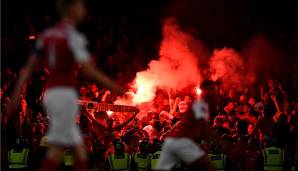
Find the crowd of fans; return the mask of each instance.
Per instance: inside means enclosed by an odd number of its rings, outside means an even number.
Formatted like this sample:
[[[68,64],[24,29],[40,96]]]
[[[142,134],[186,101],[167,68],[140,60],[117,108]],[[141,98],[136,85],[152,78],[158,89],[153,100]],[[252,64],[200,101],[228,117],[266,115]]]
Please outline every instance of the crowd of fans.
[[[298,104],[297,93],[297,88],[293,91],[287,88],[284,80],[269,79],[240,91],[232,88],[225,89],[218,83],[217,100],[210,104],[210,113],[209,124],[223,139],[246,149],[244,153],[226,154],[226,159],[211,158],[222,153],[218,144],[202,141],[198,134],[197,141],[206,151],[211,160],[225,161],[222,168],[221,164],[214,166],[219,170],[261,170],[270,165],[270,157],[266,155],[266,148],[275,147],[270,150],[282,155],[276,170],[289,170],[297,167],[298,153]],[[88,102],[112,103],[117,99],[115,94],[87,80],[83,75],[77,74],[79,85],[80,100],[87,101],[81,108],[81,112],[77,120],[83,134],[86,148],[89,154],[89,164],[90,170],[114,170],[113,159],[114,155],[128,157],[129,163],[124,167],[131,167],[131,170],[153,170],[163,141],[167,135],[179,129],[180,120],[194,98],[194,94],[182,93],[170,96],[161,90],[156,92],[156,98],[149,104],[139,106],[140,113],[117,113],[98,111],[95,103]],[[7,106],[10,102],[10,94],[19,75],[18,70],[25,61],[25,55],[33,44],[39,32],[56,22],[50,15],[22,16],[8,6],[7,10],[12,19],[5,21],[7,26],[1,39],[5,45],[3,49],[3,62],[5,66],[1,72],[1,86],[0,90],[1,110],[1,170],[7,170],[10,164],[12,150],[19,151],[23,149],[28,149],[26,157],[26,170],[36,170],[39,166],[47,148],[46,133],[50,120],[48,113],[42,108],[42,102],[48,71],[44,68],[36,68],[32,77],[23,90],[17,112],[10,116],[5,113]],[[135,77],[134,73],[145,68],[148,62],[153,58],[158,56],[158,49],[161,36],[160,21],[158,11],[153,11],[150,17],[142,16],[100,17],[88,17],[87,25],[83,25],[80,29],[87,33],[91,50],[97,58],[95,62],[99,68],[123,85]],[[71,156],[66,149],[63,171],[72,165]],[[192,169],[182,163],[173,169],[180,170],[188,170]],[[297,78],[293,76],[282,79]],[[99,10],[96,5],[94,11]],[[17,6],[24,8],[21,4]]]
[[[210,126],[225,140],[245,147],[247,153],[237,157],[228,155],[225,167],[229,170],[244,170],[248,165],[262,171],[264,167],[264,154],[262,150],[267,147],[275,147],[284,150],[285,157],[282,164],[285,169],[289,169],[294,166],[297,159],[298,104],[297,100],[290,100],[282,85],[275,80],[270,79],[262,86],[252,86],[241,92],[231,89],[225,91],[218,85],[217,101],[210,105]],[[139,153],[146,156],[151,155],[160,150],[162,142],[169,133],[179,128],[180,120],[193,98],[192,95],[170,97],[162,91],[158,91],[155,100],[149,105],[151,109],[140,107],[140,113],[122,113],[102,112],[97,110],[96,104],[88,102],[112,103],[115,99],[113,92],[100,88],[95,84],[82,81],[79,89],[80,99],[87,102],[83,105],[77,122],[80,126],[84,137],[86,148],[90,157],[90,168],[103,170],[111,167],[109,155],[121,152],[132,155]],[[46,111],[42,107],[42,98],[48,73],[46,69],[36,69],[34,76],[24,89],[18,111],[12,116],[5,115],[5,108],[10,101],[9,94],[17,75],[8,68],[3,72],[1,92],[1,132],[2,136],[1,149],[2,169],[8,167],[9,161],[8,154],[11,149],[22,148],[29,148],[28,163],[29,170],[35,170],[40,163],[46,147],[46,132],[50,119]],[[221,152],[217,145],[210,142],[201,141],[199,135],[197,140],[209,153]],[[130,168],[141,170],[132,156]],[[187,169],[182,164],[179,169]],[[82,80],[84,76],[77,76]]]
[[[256,85],[249,87],[242,91],[234,89],[223,89],[219,83],[218,87],[217,100],[210,104],[210,115],[209,124],[222,138],[237,145],[245,146],[247,153],[238,156],[228,155],[225,165],[226,170],[255,170],[264,170],[264,148],[273,146],[284,150],[285,158],[281,163],[284,168],[288,170],[297,164],[298,103],[296,95],[291,95],[278,80],[269,79],[262,85]],[[131,155],[130,166],[133,170],[150,170],[152,165],[147,167],[146,165],[141,167],[137,156],[148,159],[153,163],[156,152],[160,151],[162,142],[167,135],[179,128],[181,118],[194,98],[192,94],[186,94],[171,96],[162,91],[157,91],[155,100],[145,107],[140,105],[140,113],[115,113],[98,111],[95,104],[89,103],[81,106],[81,112],[77,121],[81,128],[86,146],[90,159],[90,169],[97,170],[110,170],[112,166],[110,159],[111,154],[125,153]],[[47,145],[45,137],[50,118],[42,106],[42,102],[48,71],[43,68],[36,69],[32,78],[23,90],[18,111],[11,116],[5,114],[6,105],[10,103],[9,96],[18,75],[13,69],[5,68],[2,72],[0,93],[1,103],[1,169],[6,170],[9,165],[9,153],[11,149],[29,149],[28,162],[28,170],[36,170],[41,162]],[[152,40],[151,35],[144,37],[146,30],[141,31],[144,27],[140,27],[141,24],[129,23],[123,16],[119,21],[119,25],[111,29],[107,27],[108,23],[104,20],[90,18],[88,27],[95,30],[88,32],[94,54],[103,58],[97,60],[97,66],[123,84],[133,78],[135,71],[141,70],[153,56],[158,56],[155,48],[158,35]],[[80,99],[84,101],[93,101],[103,103],[113,103],[116,98],[113,93],[86,80],[84,76],[78,74]],[[15,42],[17,29],[12,29],[11,38],[5,37],[6,46],[5,57],[18,56],[25,52],[24,42]],[[202,145],[209,154],[221,153],[220,149],[216,143],[201,141],[198,134],[197,142]],[[32,23],[26,20],[27,33],[35,35],[37,31],[31,28]],[[175,169],[182,170],[187,170],[183,163]],[[20,45],[24,51],[15,50]],[[69,164],[66,156],[65,166]],[[17,61],[12,58],[11,64]],[[51,22],[47,15],[46,21]],[[46,22],[43,27],[50,25]],[[147,49],[143,47],[152,47]]]

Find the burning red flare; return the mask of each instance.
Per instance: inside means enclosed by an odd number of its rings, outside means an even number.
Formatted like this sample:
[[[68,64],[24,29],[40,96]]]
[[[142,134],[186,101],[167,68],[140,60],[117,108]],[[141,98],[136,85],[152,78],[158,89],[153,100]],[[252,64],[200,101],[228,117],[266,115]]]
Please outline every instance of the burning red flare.
[[[111,116],[114,112],[109,110],[105,112],[108,114],[106,115]]]
[[[146,70],[137,73],[132,86],[130,87],[135,90],[126,93],[131,96],[128,98],[118,98],[115,102],[115,104],[139,105],[153,101],[155,97],[157,89],[161,89],[167,92],[171,92],[175,93],[184,89],[191,86],[196,85],[200,82],[201,78],[200,71],[198,67],[198,61],[199,57],[197,53],[195,53],[193,47],[197,44],[197,40],[192,37],[189,33],[183,31],[179,26],[174,18],[169,18],[164,22],[162,31],[163,35],[163,39],[161,43],[159,54],[159,59],[150,61]]]
[[[35,40],[36,38],[36,36],[35,35],[31,35],[27,38],[29,38],[29,40]]]
[[[202,91],[199,87],[196,87],[195,89],[196,93],[198,96],[201,95]]]

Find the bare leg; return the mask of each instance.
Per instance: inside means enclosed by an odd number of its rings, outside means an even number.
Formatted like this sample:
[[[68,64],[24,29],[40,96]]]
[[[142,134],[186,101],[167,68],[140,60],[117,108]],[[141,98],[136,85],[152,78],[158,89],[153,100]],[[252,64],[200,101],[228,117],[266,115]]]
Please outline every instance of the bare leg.
[[[74,170],[77,171],[87,171],[88,169],[88,155],[85,149],[84,145],[78,145],[80,146],[76,146],[74,149],[75,161],[75,165]]]
[[[47,155],[45,159],[42,163],[40,168],[39,171],[53,171],[58,170],[60,164],[63,159],[64,151],[64,149],[62,147],[54,145],[50,145],[48,148]]]
[[[61,162],[63,159],[64,153],[64,149],[63,147],[55,146],[49,146],[48,153],[47,151],[47,156],[46,156],[47,158],[52,160],[56,162]]]

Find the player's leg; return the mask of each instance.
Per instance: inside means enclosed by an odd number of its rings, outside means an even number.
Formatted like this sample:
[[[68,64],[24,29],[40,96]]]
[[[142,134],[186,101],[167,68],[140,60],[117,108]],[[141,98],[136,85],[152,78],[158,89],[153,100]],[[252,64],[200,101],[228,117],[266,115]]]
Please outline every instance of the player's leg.
[[[60,164],[63,159],[64,155],[64,151],[63,147],[54,145],[49,145],[46,157],[43,161],[40,167],[39,171],[49,171],[58,170]]]
[[[44,100],[44,105],[50,116],[51,120],[49,128],[47,135],[49,145],[50,144],[56,144],[48,150],[51,157],[61,161],[62,160],[60,156],[62,150],[62,154],[63,152],[62,146],[70,146],[74,147],[83,144],[79,129],[76,123],[76,115],[78,114],[79,108],[76,103],[77,97],[75,90],[69,88],[57,87],[59,88],[54,88],[47,91]]]
[[[69,133],[68,141],[66,142],[65,143],[73,147],[74,161],[74,165],[73,169],[76,171],[87,171],[88,169],[88,155],[81,137],[81,133],[79,128],[77,124],[76,123],[76,119],[79,112],[79,106],[75,103],[78,98],[75,93],[71,93],[70,96],[71,101],[70,99],[68,106],[67,113],[69,118],[65,118],[69,120],[69,122],[65,122],[65,124],[69,126],[66,127],[69,129],[68,135]]]
[[[88,167],[88,155],[86,150],[85,149],[84,145],[77,145],[74,149],[75,165],[74,170],[77,171],[85,171],[85,170],[87,171]]]
[[[71,95],[71,101],[72,101],[68,106],[68,111],[70,122],[66,122],[69,126],[68,125],[69,131],[69,138],[70,138],[68,142],[65,142],[69,145],[73,147],[74,161],[74,165],[73,169],[76,171],[87,171],[88,169],[88,155],[81,137],[81,133],[79,128],[77,124],[75,123],[76,121],[77,116],[79,112],[79,106],[78,106],[75,101],[79,98],[76,96],[76,92]]]
[[[175,155],[179,157],[183,162],[189,166],[194,167],[197,169],[195,170],[199,169],[208,171],[212,171],[215,170],[208,158],[204,150],[192,140],[188,138],[180,138],[176,140],[174,148],[176,149],[175,151]]]
[[[164,143],[162,147],[162,152],[161,150],[160,158],[159,158],[157,166],[155,170],[158,171],[167,171],[172,169],[177,163],[177,159],[175,155],[174,155],[172,151],[173,143],[175,143],[175,139],[171,138],[167,138]]]

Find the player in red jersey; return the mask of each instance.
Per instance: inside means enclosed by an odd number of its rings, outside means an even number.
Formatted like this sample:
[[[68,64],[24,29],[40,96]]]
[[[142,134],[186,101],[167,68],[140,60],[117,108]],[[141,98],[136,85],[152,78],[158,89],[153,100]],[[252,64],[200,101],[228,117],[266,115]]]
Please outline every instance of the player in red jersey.
[[[198,167],[203,170],[209,171],[214,169],[207,156],[205,152],[199,145],[195,143],[194,139],[198,134],[203,139],[208,141],[211,140],[216,142],[222,145],[224,145],[223,141],[221,141],[213,130],[212,131],[207,122],[209,115],[208,103],[215,100],[215,86],[213,82],[206,80],[208,81],[203,81],[200,87],[202,91],[202,93],[199,99],[195,100],[182,117],[181,123],[175,131],[170,133],[166,139],[163,145],[161,154],[157,166],[157,170],[169,170],[175,166],[178,162],[182,162],[190,166]]]
[[[58,0],[57,6],[62,18],[60,22],[42,33],[37,40],[35,49],[30,55],[27,63],[21,73],[13,94],[9,113],[12,113],[18,102],[20,93],[23,86],[30,76],[33,69],[39,61],[45,61],[50,72],[44,99],[44,106],[50,115],[51,121],[47,135],[49,146],[46,159],[41,166],[41,171],[50,171],[57,170],[62,159],[65,146],[74,148],[73,149],[76,160],[76,164],[74,168],[79,171],[83,171],[87,170],[87,155],[85,151],[80,131],[75,122],[75,118],[79,111],[79,107],[76,102],[78,98],[75,88],[76,83],[75,70],[78,64],[86,75],[106,87],[121,94],[123,90],[119,87],[93,65],[90,60],[90,55],[87,49],[87,42],[84,36],[76,30],[76,26],[86,17],[86,9],[83,0]]]

